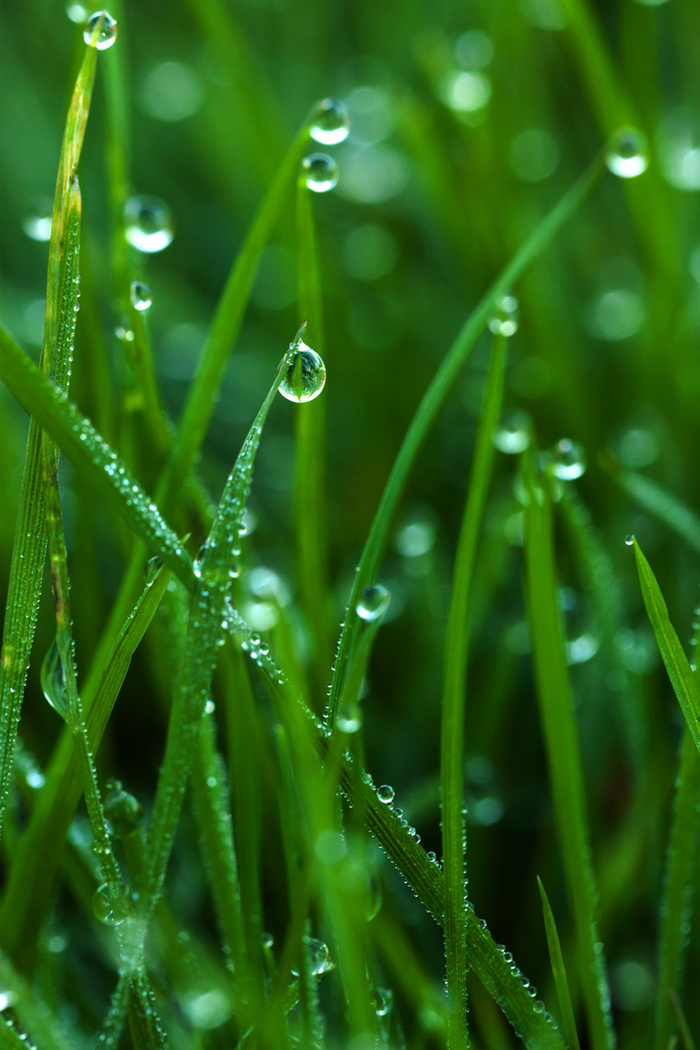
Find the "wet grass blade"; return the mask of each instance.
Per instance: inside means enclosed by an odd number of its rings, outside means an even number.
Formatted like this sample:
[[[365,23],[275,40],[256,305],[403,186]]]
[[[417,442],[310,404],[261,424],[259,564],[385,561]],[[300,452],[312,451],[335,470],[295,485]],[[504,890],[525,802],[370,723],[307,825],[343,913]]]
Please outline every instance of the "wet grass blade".
[[[689,508],[681,501],[655,482],[635,472],[621,470],[607,458],[603,461],[605,466],[624,490],[641,506],[660,520],[693,549],[700,554],[700,519],[696,513]]]
[[[610,1050],[614,1042],[611,1024],[609,995],[602,954],[597,932],[597,892],[593,873],[586,816],[584,784],[558,597],[558,586],[554,558],[550,497],[546,478],[534,477],[534,461],[531,455],[527,461],[530,472],[526,480],[529,497],[526,513],[526,543],[527,601],[538,697],[548,760],[555,815],[566,881],[575,924],[580,978],[583,990],[591,1044],[594,1050]]]
[[[644,602],[668,676],[681,708],[683,715],[696,747],[700,752],[700,688],[676,633],[670,622],[667,606],[652,570],[635,539],[633,545],[643,598]]]
[[[37,996],[31,985],[22,975],[18,973],[4,952],[0,952],[0,984],[9,1001],[8,1005],[16,1015],[21,1026],[35,1045],[43,1050],[74,1050],[77,1044],[75,1033],[70,1033],[64,1019],[59,1020]],[[13,1046],[4,1041],[10,1029],[6,1027],[4,1031],[0,1030],[0,1046]],[[18,1045],[27,1050],[27,1039],[25,1035]]]
[[[486,497],[491,477],[494,452],[493,438],[501,411],[505,365],[506,337],[500,334],[494,340],[483,408],[477,436],[469,487],[456,555],[445,650],[441,732],[441,805],[443,860],[445,884],[444,928],[445,932],[447,987],[450,1000],[448,1020],[448,1046],[458,1048],[468,1042],[467,1016],[465,878],[464,765],[464,710],[466,693],[470,603],[477,546],[482,526]]]
[[[570,1050],[579,1050],[580,1046],[576,1029],[565,966],[555,919],[544,887],[538,876],[538,883],[543,909],[546,934],[553,975],[557,992],[565,1037]]]
[[[393,521],[409,474],[422,443],[435,421],[453,384],[487,322],[496,299],[510,290],[532,263],[547,247],[558,231],[578,209],[602,172],[602,159],[597,159],[539,224],[502,272],[474,310],[457,336],[416,411],[395,460],[366,541],[352,587],[345,623],[341,633],[336,664],[326,717],[328,725],[334,721],[343,691],[349,658],[356,643],[358,628],[357,603],[362,590],[373,583],[388,540]]]

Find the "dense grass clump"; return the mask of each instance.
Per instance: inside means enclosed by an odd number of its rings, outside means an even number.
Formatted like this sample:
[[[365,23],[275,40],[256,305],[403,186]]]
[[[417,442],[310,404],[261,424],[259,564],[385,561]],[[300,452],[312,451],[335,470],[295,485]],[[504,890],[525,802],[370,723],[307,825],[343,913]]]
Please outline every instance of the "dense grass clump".
[[[3,13],[2,427],[0,552],[5,610],[0,677],[0,1046],[385,1050],[407,1048],[692,1050],[700,1033],[700,941],[693,921],[700,838],[699,570],[700,118],[689,102],[699,91],[700,9],[691,4],[631,1],[599,9],[584,0],[400,7],[207,0],[54,9],[30,0]]]

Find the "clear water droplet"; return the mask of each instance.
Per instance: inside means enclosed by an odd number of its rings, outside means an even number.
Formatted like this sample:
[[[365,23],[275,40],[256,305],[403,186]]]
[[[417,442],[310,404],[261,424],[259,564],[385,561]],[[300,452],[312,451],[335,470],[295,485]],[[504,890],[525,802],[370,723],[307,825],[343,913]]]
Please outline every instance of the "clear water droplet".
[[[90,16],[86,24],[83,35],[86,44],[95,47],[99,50],[109,49],[114,44],[117,34],[117,22],[107,11],[103,10],[94,13]]]
[[[625,544],[628,546],[633,546],[635,538],[633,534],[628,534],[625,539]]]
[[[40,676],[41,684],[46,700],[65,721],[68,715],[67,692],[65,678],[65,673],[57,641],[55,640],[43,661]]]
[[[649,161],[645,136],[639,131],[631,127],[625,127],[618,130],[611,139],[606,152],[606,165],[611,172],[619,177],[626,178],[637,177],[647,169]]]
[[[22,223],[23,232],[31,239],[38,242],[49,242],[51,233],[53,205],[49,198],[34,201],[31,214],[25,217]]]
[[[302,165],[304,180],[308,188],[314,192],[319,193],[328,192],[336,186],[338,179],[338,167],[336,161],[326,153],[314,153],[304,158]]]
[[[531,419],[527,412],[520,410],[512,410],[503,414],[502,418],[493,438],[494,444],[501,452],[508,454],[518,454],[528,449],[531,439]]]
[[[115,927],[121,925],[130,918],[133,912],[133,901],[130,889],[124,884],[116,882],[104,883],[95,891],[92,902],[93,913],[98,920],[106,925]]]
[[[519,310],[517,298],[509,293],[496,298],[492,314],[489,323],[489,329],[495,334],[499,334],[505,337],[510,337],[518,331],[518,316]]]
[[[390,989],[382,987],[378,987],[376,991],[375,1008],[377,1017],[383,1017],[388,1015],[392,1009],[393,1001],[393,993]]]
[[[146,579],[146,584],[150,586],[154,581],[163,564],[162,559],[158,556],[153,556],[147,561],[145,577]]]
[[[125,236],[129,243],[138,250],[145,253],[153,253],[158,252],[169,246],[173,239],[174,231],[171,212],[168,206],[158,198],[146,196],[131,196],[125,206]]]
[[[552,471],[555,476],[563,480],[574,480],[582,476],[586,469],[586,459],[583,447],[570,439],[565,438],[556,443],[552,451]]]
[[[361,727],[363,718],[360,706],[356,703],[344,703],[339,708],[336,719],[336,725],[342,732],[349,733],[357,732]]]
[[[333,968],[328,947],[324,942],[314,938],[310,938],[307,942],[311,961],[311,972],[315,975],[320,975],[328,971]]]
[[[139,281],[133,281],[130,287],[130,300],[134,308],[140,312],[144,312],[148,310],[152,304],[151,292],[148,285]]]
[[[321,393],[325,384],[326,376],[325,366],[320,356],[303,342],[300,342],[297,350],[279,387],[279,392],[288,400],[300,403],[311,401]]]
[[[126,838],[135,834],[139,829],[143,820],[143,808],[138,799],[125,790],[119,780],[109,780],[106,786],[108,791],[104,801],[104,813],[109,832],[113,837]]]
[[[395,792],[392,786],[387,784],[383,784],[377,790],[377,796],[382,803],[387,804],[393,802],[395,796]]]
[[[365,587],[361,592],[356,608],[356,612],[360,618],[368,622],[375,622],[381,618],[386,610],[390,600],[390,592],[383,586],[378,584],[371,586]]]
[[[347,107],[343,101],[326,97],[318,103],[313,112],[310,133],[311,137],[317,142],[324,145],[335,145],[345,140],[348,136],[350,129],[350,119]]]

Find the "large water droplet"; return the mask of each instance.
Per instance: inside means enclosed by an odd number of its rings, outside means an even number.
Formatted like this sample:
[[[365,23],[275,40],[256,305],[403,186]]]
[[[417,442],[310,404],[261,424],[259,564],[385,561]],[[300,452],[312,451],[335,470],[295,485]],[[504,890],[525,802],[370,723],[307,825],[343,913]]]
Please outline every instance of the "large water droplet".
[[[384,613],[390,601],[390,592],[383,586],[378,584],[371,586],[365,587],[361,592],[356,608],[357,613],[360,618],[368,622],[374,622],[380,619]]]
[[[377,790],[377,796],[382,803],[388,804],[394,801],[395,791],[391,785],[386,784],[380,786]]]
[[[586,459],[583,447],[570,439],[564,437],[553,447],[552,471],[555,476],[563,480],[573,480],[582,476],[586,469]]]
[[[342,732],[349,733],[353,733],[358,731],[362,724],[362,711],[359,704],[355,703],[344,703],[339,708],[336,719],[336,725]]]
[[[629,546],[633,546],[635,538],[633,534],[628,534],[625,539],[625,544]]]
[[[139,281],[133,281],[130,287],[130,300],[132,305],[137,311],[144,312],[148,310],[152,303],[151,291],[148,285]]]
[[[606,165],[613,174],[623,178],[630,178],[637,177],[645,171],[649,162],[646,138],[640,131],[630,127],[624,127],[617,131],[610,141],[606,153]]]
[[[145,253],[153,253],[161,251],[172,242],[174,234],[171,212],[168,206],[158,198],[147,196],[131,196],[125,206],[125,235],[130,244],[138,250]]]
[[[392,1008],[393,1002],[393,993],[389,988],[378,987],[376,991],[375,1008],[377,1017],[383,1017],[389,1014]]]
[[[318,103],[313,113],[310,129],[311,137],[320,144],[327,145],[335,145],[345,140],[348,136],[350,128],[350,119],[347,107],[342,101],[330,98],[325,98]]]
[[[110,834],[115,837],[124,838],[131,836],[137,832],[143,820],[143,807],[137,798],[124,790],[119,780],[109,780],[106,786],[108,791],[104,801],[104,813]]]
[[[494,445],[502,452],[508,454],[519,454],[529,447],[531,439],[531,418],[527,413],[521,410],[512,410],[503,414],[501,421],[494,434]]]
[[[57,641],[54,641],[42,664],[40,676],[42,689],[48,702],[65,721],[68,715],[67,694],[64,669],[59,650]]]
[[[336,161],[328,155],[323,153],[314,153],[303,159],[302,166],[306,186],[311,190],[318,193],[327,192],[336,186],[338,179],[338,167]]]
[[[323,389],[326,378],[326,370],[322,358],[303,342],[300,342],[297,350],[279,387],[279,391],[286,399],[299,403],[307,402],[317,397]]]
[[[85,43],[100,50],[106,50],[114,44],[117,34],[117,22],[107,11],[103,10],[91,15],[86,24],[83,35]]]
[[[325,943],[320,940],[311,937],[307,942],[311,961],[311,972],[315,975],[320,975],[328,971],[333,968],[333,964],[330,959],[330,955],[328,947]]]
[[[507,337],[514,335],[518,329],[518,302],[515,296],[507,294],[496,298],[492,315],[489,321],[489,327],[492,332]]]
[[[133,900],[130,888],[121,882],[102,883],[95,892],[92,903],[93,913],[98,920],[106,925],[115,926],[121,925],[131,917],[133,910]]]

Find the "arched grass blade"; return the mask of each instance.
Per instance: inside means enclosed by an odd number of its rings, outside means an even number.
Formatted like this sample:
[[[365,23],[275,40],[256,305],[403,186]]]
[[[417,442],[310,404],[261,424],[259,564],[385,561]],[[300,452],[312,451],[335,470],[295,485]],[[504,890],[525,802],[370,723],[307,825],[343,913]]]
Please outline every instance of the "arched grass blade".
[[[551,964],[561,1012],[565,1037],[570,1050],[579,1050],[580,1045],[578,1039],[564,961],[555,920],[544,886],[538,876],[538,884],[542,902],[545,926]]]

